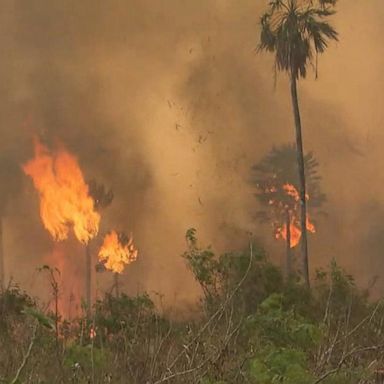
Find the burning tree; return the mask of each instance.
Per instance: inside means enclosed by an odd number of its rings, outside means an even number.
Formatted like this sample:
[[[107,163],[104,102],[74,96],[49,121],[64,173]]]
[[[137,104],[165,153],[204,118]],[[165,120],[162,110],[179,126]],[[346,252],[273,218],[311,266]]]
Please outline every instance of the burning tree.
[[[89,193],[93,200],[95,209],[99,212],[103,209],[107,207],[112,203],[114,196],[113,191],[110,189],[107,190],[103,184],[97,182],[97,181],[93,179],[88,182]],[[86,269],[86,282],[85,280],[86,288],[86,300],[87,310],[90,311],[92,303],[91,291],[92,273],[92,256],[90,246],[90,241],[85,245]]]
[[[24,173],[32,178],[34,185],[40,196],[40,215],[44,226],[51,235],[55,241],[67,240],[70,230],[73,230],[76,238],[82,243],[87,244],[89,240],[96,236],[98,232],[100,220],[100,215],[95,209],[95,205],[93,200],[89,193],[88,185],[85,183],[83,175],[75,156],[62,147],[57,148],[55,151],[51,151],[37,139],[35,139],[34,154],[34,158],[27,162],[23,167]]]
[[[71,230],[77,239],[86,246],[98,233],[101,216],[96,209],[97,205],[90,194],[89,188],[84,179],[82,172],[75,156],[61,146],[51,150],[35,137],[34,144],[34,157],[22,166],[24,173],[32,178],[34,185],[40,196],[40,215],[45,228],[56,242],[67,239]],[[87,273],[87,303],[90,307],[90,277]]]
[[[87,312],[89,313],[91,306],[91,282],[92,260],[89,243],[98,234],[101,217],[100,210],[110,205],[113,199],[113,192],[94,180],[86,183],[76,158],[61,145],[52,151],[35,137],[34,157],[23,166],[24,173],[32,178],[34,185],[40,196],[40,215],[44,226],[56,242],[67,239],[71,230],[78,240],[85,245],[86,263],[85,293],[86,297]],[[99,253],[99,260],[109,269],[117,273],[121,273],[125,265],[137,258],[137,252],[133,246],[132,238],[113,231],[105,237],[103,245]]]
[[[316,73],[317,71],[317,58],[318,54],[324,53],[327,48],[329,40],[338,40],[338,35],[335,29],[325,21],[333,14],[337,0],[270,0],[268,10],[261,16],[261,29],[259,50],[273,53],[275,57],[275,70],[285,72],[289,75],[292,107],[295,125],[296,146],[299,181],[298,186],[300,205],[300,219],[302,230],[302,255],[303,273],[306,284],[309,288],[309,278],[308,255],[306,224],[307,220],[306,213],[306,194],[305,166],[302,133],[302,128],[297,87],[297,80],[306,77],[308,65],[310,65],[314,57],[316,57]]]
[[[123,232],[112,231],[105,236],[102,246],[99,251],[99,269],[104,268],[113,272],[114,272],[116,296],[119,296],[118,275],[122,273],[126,265],[130,264],[137,259],[138,252],[134,245],[132,236],[129,237]]]
[[[292,272],[292,257],[291,253],[292,249],[298,245],[302,236],[302,230],[300,218],[300,212],[299,179],[297,170],[296,153],[295,145],[284,145],[279,147],[274,147],[257,165],[253,166],[253,182],[257,188],[256,197],[264,208],[257,213],[257,217],[263,222],[270,222],[273,227],[273,234],[276,239],[284,239],[286,242],[286,272],[288,277]],[[318,163],[311,151],[303,157],[306,171],[306,200],[311,211],[318,210],[325,201],[325,195],[321,192],[320,185],[320,177],[318,174]],[[310,232],[314,233],[316,229],[309,215],[306,216],[306,229]]]
[[[112,203],[114,196],[113,191],[110,189],[107,190],[103,184],[97,182],[97,181],[93,179],[88,182],[89,192],[90,196],[93,198],[95,209],[98,210],[103,209],[107,207]]]

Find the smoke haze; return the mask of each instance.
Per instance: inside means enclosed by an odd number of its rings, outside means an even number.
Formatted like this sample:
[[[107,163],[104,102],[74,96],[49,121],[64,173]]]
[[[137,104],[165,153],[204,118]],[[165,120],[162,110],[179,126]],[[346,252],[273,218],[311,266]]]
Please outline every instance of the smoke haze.
[[[115,200],[103,213],[101,235],[113,228],[133,233],[140,260],[128,267],[122,280],[127,291],[147,290],[164,294],[169,303],[192,301],[198,291],[180,256],[185,247],[184,234],[188,227],[196,227],[203,242],[229,249],[243,245],[249,230],[262,239],[275,260],[284,254],[284,245],[273,241],[269,229],[253,220],[257,205],[249,182],[250,168],[273,146],[293,141],[294,135],[287,79],[281,73],[274,87],[273,57],[255,53],[259,33],[258,20],[268,1],[254,0],[167,0],[163,1],[133,0],[34,1],[6,0],[1,3],[0,42],[2,53],[0,76],[1,183],[7,186],[3,195],[7,205],[4,227],[6,275],[34,293],[41,293],[46,285],[34,270],[41,264],[54,264],[63,254],[71,260],[71,267],[62,277],[81,276],[84,250],[71,239],[66,246],[55,246],[43,228],[39,217],[38,198],[29,179],[21,174],[20,167],[32,154],[32,135],[37,134],[52,146],[57,138],[77,156],[87,179],[96,179],[114,190]],[[327,216],[318,219],[316,236],[311,236],[311,265],[317,268],[335,257],[365,284],[384,267],[384,198],[381,193],[384,182],[382,145],[384,141],[383,118],[383,68],[384,55],[382,42],[384,3],[380,0],[341,0],[332,22],[340,34],[340,42],[332,45],[319,60],[319,80],[312,75],[299,85],[306,150],[313,150],[320,163],[324,190],[328,197]],[[97,284],[105,288],[112,284],[111,276],[101,275]],[[384,290],[384,276],[379,276],[378,289]]]

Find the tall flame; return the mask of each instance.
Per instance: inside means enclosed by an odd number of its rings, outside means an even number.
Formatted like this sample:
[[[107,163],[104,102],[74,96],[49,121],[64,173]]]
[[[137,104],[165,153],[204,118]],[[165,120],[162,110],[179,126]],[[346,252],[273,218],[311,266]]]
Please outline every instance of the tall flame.
[[[132,238],[129,238],[126,244],[123,244],[116,231],[113,231],[105,236],[102,247],[100,249],[98,256],[100,262],[104,264],[105,268],[112,271],[116,273],[123,273],[124,267],[137,259],[138,252],[134,247]]]
[[[295,209],[289,211],[290,217],[290,247],[293,248],[297,246],[300,241],[302,232],[300,226],[300,221],[297,215],[298,208],[295,207]],[[300,195],[296,189],[292,184],[284,184],[283,189],[287,195],[294,198],[295,202],[299,203],[300,199]],[[288,233],[287,228],[287,224],[285,223],[282,225],[275,225],[275,238],[278,239],[283,238],[281,239],[287,240]],[[307,212],[306,226],[307,230],[312,233],[316,233],[316,229],[313,223],[311,222],[310,217]],[[306,194],[306,200],[309,200],[309,196],[310,195]],[[270,205],[274,204],[274,201],[270,200]]]
[[[90,195],[81,170],[78,164],[76,157],[63,148],[59,148],[53,153],[37,139],[35,137],[34,144],[34,158],[23,165],[23,169],[24,173],[32,178],[34,185],[40,196],[40,215],[44,226],[56,241],[60,241],[67,238],[70,230],[72,227],[76,237],[80,242],[85,243],[97,235],[100,219],[100,215],[95,211],[94,202]]]

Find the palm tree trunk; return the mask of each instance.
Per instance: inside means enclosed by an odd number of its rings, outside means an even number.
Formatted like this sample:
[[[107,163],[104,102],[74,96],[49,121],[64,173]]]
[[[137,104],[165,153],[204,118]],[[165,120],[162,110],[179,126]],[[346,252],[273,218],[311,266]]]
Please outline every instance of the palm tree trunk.
[[[115,290],[116,296],[118,299],[119,295],[119,280],[118,273],[114,273],[114,280]]]
[[[287,210],[286,213],[286,276],[287,282],[290,278],[292,273],[292,268],[291,264],[292,260],[291,256],[291,238],[290,223],[291,219],[289,210]]]
[[[0,290],[3,291],[5,286],[5,281],[4,258],[4,254],[3,235],[3,220],[1,216],[0,218]]]
[[[291,98],[295,123],[296,143],[299,178],[299,188],[301,212],[300,220],[302,233],[301,236],[302,269],[302,271],[306,286],[310,288],[309,277],[308,249],[307,238],[307,231],[306,224],[307,220],[306,207],[306,185],[305,180],[304,157],[303,148],[302,131],[300,114],[297,90],[297,80],[292,70],[290,79],[291,87]]]
[[[86,304],[87,315],[88,314],[90,314],[91,310],[91,255],[90,246],[88,242],[85,247],[85,256],[86,262],[85,269],[86,267],[85,275],[86,273],[85,284]]]

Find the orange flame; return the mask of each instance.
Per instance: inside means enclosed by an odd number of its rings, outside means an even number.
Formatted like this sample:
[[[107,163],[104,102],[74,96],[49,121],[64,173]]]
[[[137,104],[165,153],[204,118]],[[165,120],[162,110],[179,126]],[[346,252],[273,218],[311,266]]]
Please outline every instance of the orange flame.
[[[69,231],[72,227],[76,237],[80,242],[85,243],[97,235],[100,219],[100,215],[95,211],[93,199],[89,195],[88,187],[84,180],[82,172],[74,155],[73,155],[63,148],[59,148],[53,153],[36,138],[34,141],[34,158],[27,162],[23,167],[24,173],[32,178],[34,185],[40,196],[40,215],[44,226],[56,241],[67,239]]]
[[[298,207],[295,206],[295,208],[289,211],[290,215],[290,247],[293,248],[299,244],[302,232],[300,226],[300,221],[297,215]],[[298,204],[300,200],[300,196],[296,188],[291,184],[284,184],[283,189],[287,195],[293,197]],[[275,231],[275,238],[287,240],[287,225],[286,223],[281,226],[276,226]],[[314,225],[310,220],[309,216],[307,213],[306,226],[307,230],[312,233],[316,233],[316,229]],[[306,200],[309,200],[309,196],[310,195],[306,194]]]
[[[297,246],[299,244],[302,232],[298,225],[298,221],[296,217],[291,214],[290,233],[290,247],[293,248]],[[281,238],[285,240],[287,240],[287,226],[285,223],[283,226],[276,228],[275,235],[276,239],[280,239]],[[316,231],[314,224],[310,222],[310,219],[307,214],[307,230],[312,233],[315,233]]]
[[[110,270],[116,273],[123,273],[124,267],[137,259],[138,251],[134,247],[132,237],[128,240],[127,244],[123,245],[120,240],[118,235],[115,230],[105,236],[103,243],[98,255],[100,262],[104,263],[106,269]]]
[[[97,335],[95,328],[92,326],[91,326],[89,335],[90,339],[94,339]]]
[[[296,189],[292,184],[284,184],[283,186],[283,190],[287,193],[286,194],[294,198],[296,202],[300,200],[300,196],[298,191]],[[309,200],[309,196],[310,195],[306,194],[306,200]]]

